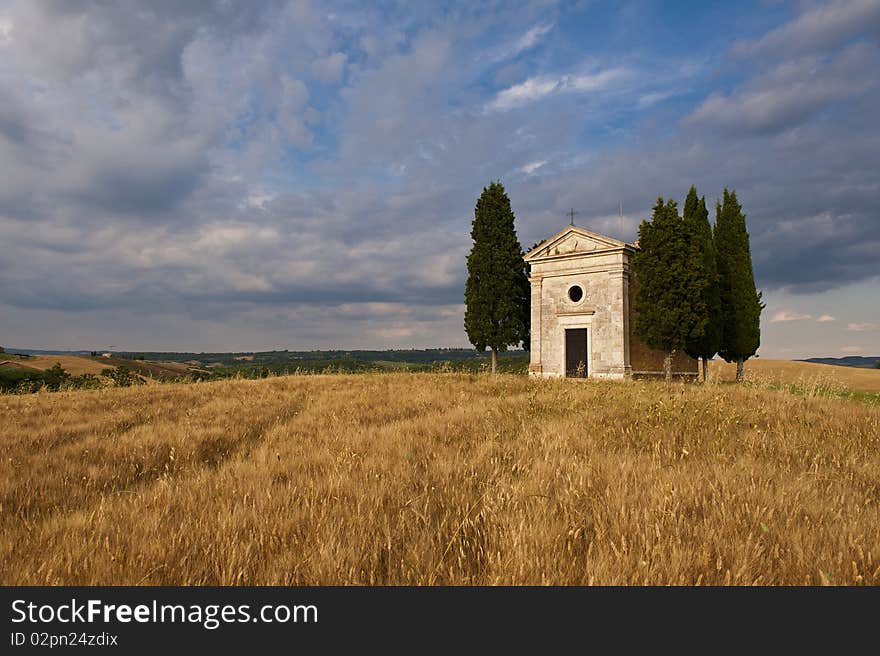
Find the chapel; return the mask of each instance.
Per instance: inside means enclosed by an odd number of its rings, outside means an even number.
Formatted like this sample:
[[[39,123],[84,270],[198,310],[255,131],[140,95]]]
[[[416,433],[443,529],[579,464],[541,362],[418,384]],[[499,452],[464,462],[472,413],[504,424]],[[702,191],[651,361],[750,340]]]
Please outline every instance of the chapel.
[[[556,377],[624,378],[662,375],[665,353],[648,347],[635,336],[632,328],[635,287],[631,262],[636,246],[571,224],[524,255],[530,267],[531,299],[531,343],[529,373],[533,376]],[[680,350],[673,359],[673,373],[678,376],[697,376],[699,363]]]

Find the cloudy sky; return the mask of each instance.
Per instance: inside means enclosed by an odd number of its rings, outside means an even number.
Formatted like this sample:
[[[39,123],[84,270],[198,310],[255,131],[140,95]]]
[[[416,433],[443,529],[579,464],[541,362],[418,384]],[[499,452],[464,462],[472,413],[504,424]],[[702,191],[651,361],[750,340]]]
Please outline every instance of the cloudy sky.
[[[658,195],[682,199],[693,182],[712,206],[725,185],[736,189],[748,215],[757,283],[765,294],[762,357],[877,355],[880,351],[880,0],[730,3],[552,2],[486,4],[178,1],[118,2],[0,0],[0,345],[28,348],[113,348],[133,350],[230,350],[463,346],[463,285],[474,201],[489,180],[502,179],[513,202],[520,239],[525,248],[564,227],[568,208],[576,208],[580,225],[630,241]]]

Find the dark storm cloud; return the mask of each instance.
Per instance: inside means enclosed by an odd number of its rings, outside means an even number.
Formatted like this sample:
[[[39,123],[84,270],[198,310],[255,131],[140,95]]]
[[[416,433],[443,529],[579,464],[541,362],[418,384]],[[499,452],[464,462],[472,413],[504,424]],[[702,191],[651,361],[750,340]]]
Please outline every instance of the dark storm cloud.
[[[223,39],[249,33],[260,27],[278,7],[279,2],[240,3],[217,0],[192,0],[185,2],[158,0],[144,3],[133,0],[118,2],[95,2],[87,0],[52,0],[46,1],[15,3],[10,15],[15,31],[15,46],[23,65],[45,78],[63,79],[84,76],[97,69],[110,70],[133,85],[140,85],[152,95],[172,91],[172,84],[183,82],[182,53],[199,31],[208,31]]]
[[[167,211],[175,208],[194,191],[208,170],[208,161],[204,152],[186,147],[179,148],[174,144],[155,150],[131,149],[135,152],[126,152],[123,144],[118,148],[87,167],[81,183],[71,190],[59,192],[59,196],[64,202],[80,204],[118,215],[131,213],[149,217],[158,212]]]
[[[184,66],[193,59],[187,52],[206,39],[229,47],[253,36],[277,3],[262,3],[258,6],[223,2],[94,3],[90,2],[21,2],[13,5],[7,19],[12,26],[8,38],[0,42],[7,56],[0,66],[0,96],[5,99],[0,117],[0,157],[16,178],[5,188],[0,182],[0,206],[19,195],[23,186],[32,190],[32,204],[51,197],[70,214],[80,209],[155,218],[155,212],[172,209],[203,182],[212,150],[222,144],[227,126],[198,105],[198,73],[188,76]]]

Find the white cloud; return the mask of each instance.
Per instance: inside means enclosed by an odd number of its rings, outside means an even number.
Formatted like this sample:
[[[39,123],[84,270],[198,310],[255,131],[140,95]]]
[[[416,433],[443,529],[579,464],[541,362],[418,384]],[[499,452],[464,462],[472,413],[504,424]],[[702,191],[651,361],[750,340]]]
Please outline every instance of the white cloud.
[[[519,54],[536,46],[549,31],[554,27],[553,23],[541,23],[534,26],[527,31],[514,42],[502,46],[488,53],[482,54],[480,58],[484,57],[494,62],[497,62],[514,57]]]
[[[499,92],[494,101],[490,103],[489,108],[503,111],[513,107],[535,101],[548,95],[559,87],[561,81],[559,79],[542,76],[533,77]]]
[[[548,33],[552,28],[554,24],[539,24],[528,30],[516,43],[510,53],[510,57],[532,47],[538,43],[544,35]]]
[[[823,314],[816,319],[817,322],[832,322],[836,320],[833,316],[827,314]]]
[[[734,54],[743,56],[781,52],[795,52],[814,51],[833,46],[845,40],[855,32],[867,28],[880,26],[880,4],[875,0],[838,0],[816,6],[803,13],[796,18],[756,40],[738,42],[733,49]]]
[[[674,92],[670,91],[666,91],[662,92],[653,92],[645,94],[639,97],[637,103],[638,109],[645,109],[674,95]]]
[[[250,224],[219,224],[203,226],[195,239],[190,243],[193,251],[215,254],[224,253],[240,248],[243,243],[249,248],[257,244],[267,245],[277,243],[279,238],[278,233],[273,228],[263,227],[256,227]]]
[[[860,353],[863,349],[859,346],[844,346],[839,350],[843,353]]]
[[[257,189],[248,194],[239,205],[240,210],[248,207],[260,209],[266,209],[269,203],[271,203],[277,196],[276,194]]]
[[[539,100],[549,95],[556,93],[596,91],[607,87],[624,73],[623,69],[615,68],[584,75],[542,76],[531,77],[520,83],[512,86],[499,92],[491,103],[487,105],[487,110],[504,111]]]
[[[311,69],[314,75],[322,81],[329,83],[337,83],[341,81],[343,76],[345,66],[347,59],[347,54],[340,52],[335,52],[325,57],[317,59],[311,64]]]
[[[771,323],[795,321],[808,320],[813,318],[813,315],[809,314],[805,314],[783,310],[776,313],[771,319]]]
[[[863,92],[875,82],[870,72],[877,66],[877,50],[857,43],[828,61],[812,57],[805,57],[781,65],[753,79],[741,88],[731,93],[712,93],[685,119],[686,123],[716,127],[737,133],[746,132],[761,134],[792,128],[823,109],[843,99]]]
[[[566,90],[570,89],[576,91],[591,91],[606,87],[612,81],[620,77],[623,73],[623,69],[609,69],[595,74],[574,76],[566,76],[563,80],[563,89]]]
[[[541,160],[529,163],[519,168],[518,170],[528,175],[532,173],[546,164],[546,160]]]
[[[849,323],[847,327],[848,331],[861,332],[875,330],[880,328],[880,323],[866,322],[862,322],[860,323]]]

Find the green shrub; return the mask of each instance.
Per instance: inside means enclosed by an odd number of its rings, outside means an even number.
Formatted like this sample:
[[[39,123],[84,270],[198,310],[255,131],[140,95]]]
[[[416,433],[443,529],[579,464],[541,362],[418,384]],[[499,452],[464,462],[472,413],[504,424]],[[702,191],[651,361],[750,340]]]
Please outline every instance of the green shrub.
[[[118,367],[112,368],[106,368],[101,371],[101,375],[111,379],[116,386],[125,387],[140,384],[140,379],[127,368],[122,366]]]
[[[94,375],[86,373],[78,376],[72,376],[63,383],[60,388],[65,390],[84,389],[100,389],[103,385],[101,379]]]

